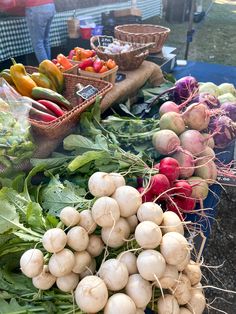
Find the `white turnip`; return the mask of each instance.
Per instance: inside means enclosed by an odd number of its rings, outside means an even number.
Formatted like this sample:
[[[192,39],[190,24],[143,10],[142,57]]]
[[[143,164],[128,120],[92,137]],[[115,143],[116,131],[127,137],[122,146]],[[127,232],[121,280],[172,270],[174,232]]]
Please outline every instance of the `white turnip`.
[[[192,312],[187,309],[188,308],[182,307],[181,306],[179,314],[192,314]]]
[[[206,145],[213,149],[214,149],[215,146],[214,139],[210,134],[206,133],[202,133],[202,137],[203,135],[205,142],[206,140]]]
[[[104,309],[104,314],[122,314],[120,313],[127,314],[136,314],[136,307],[134,302],[130,297],[123,293],[115,293],[117,294],[113,294],[108,300],[106,305]]]
[[[178,270],[179,271],[183,271],[188,264],[190,263],[191,255],[190,251],[188,251],[188,252],[185,259],[180,263],[177,265],[176,266]]]
[[[55,276],[58,277],[64,276],[70,273],[71,272],[75,262],[75,258],[73,252],[66,248],[61,251],[57,253],[55,253],[50,257],[48,265],[50,273]]]
[[[72,272],[64,276],[60,277],[56,279],[56,284],[59,289],[64,292],[70,292],[74,290],[77,286],[79,281],[79,275]]]
[[[65,226],[69,227],[74,226],[78,224],[80,220],[80,214],[74,207],[68,206],[64,208],[63,208],[60,213],[60,219],[63,223]]]
[[[155,283],[156,286],[161,288],[164,289],[169,289],[173,287],[177,281],[179,277],[179,274],[176,266],[167,264],[165,270],[165,271],[160,279],[159,278],[160,286],[158,282]]]
[[[137,214],[138,219],[140,222],[145,221],[151,221],[158,225],[160,225],[162,221],[163,217],[163,212],[161,207],[157,204],[153,202],[144,202],[139,208]]]
[[[66,234],[62,229],[58,228],[54,228],[47,230],[44,234],[42,238],[42,243],[44,247],[48,252],[52,253],[56,253],[62,250],[65,246],[67,242],[67,238]]]
[[[80,218],[79,225],[85,229],[88,233],[88,234],[92,234],[95,230],[97,226],[97,225],[93,219],[91,210],[87,209],[89,210],[83,210],[80,214]]]
[[[160,119],[159,124],[161,130],[170,130],[174,132],[174,133],[178,135],[185,131],[185,124],[184,119],[183,119],[181,114],[180,113],[172,112],[168,112],[164,114],[163,114]]]
[[[32,278],[32,282],[35,288],[42,290],[48,290],[53,286],[56,281],[56,277],[54,276],[49,272],[48,273],[48,268],[49,267],[45,266],[42,272],[37,276]]]
[[[161,253],[164,257],[167,263],[171,265],[177,265],[184,261],[187,255],[188,255],[189,247],[188,243],[184,236],[179,233],[175,232],[169,232],[164,235],[163,234],[162,240],[160,246],[160,251]]]
[[[180,111],[179,106],[175,103],[171,101],[167,101],[165,102],[160,106],[159,113],[160,117],[166,113],[169,112],[174,112],[179,113]]]
[[[195,166],[194,162],[194,158],[192,154],[189,151],[185,150],[181,150],[183,151],[179,151],[173,154],[172,157],[178,161],[180,166],[179,171],[179,177],[182,178],[187,178],[193,175],[194,171],[194,166]]]
[[[163,234],[165,234],[169,232],[177,232],[181,234],[182,235],[184,235],[184,230],[183,225],[178,215],[175,213],[171,211],[165,211],[163,215],[163,219],[161,225],[164,228],[161,228]]]
[[[139,223],[135,230],[135,239],[140,246],[141,248],[148,249],[154,249],[158,247],[161,241],[162,237],[162,233],[160,228],[158,225],[151,221],[144,221],[140,223]]]
[[[200,264],[195,263],[194,261],[190,260],[190,262],[185,268],[183,272],[189,279],[191,283],[192,287],[193,286],[197,284],[201,281],[202,275],[201,269],[200,268]]]
[[[153,250],[145,250],[139,254],[137,258],[137,267],[140,274],[143,278],[149,281],[155,281],[163,276],[166,267],[166,263],[164,258],[160,252]]]
[[[119,206],[116,200],[110,197],[104,196],[105,197],[101,197],[95,201],[93,205],[91,210],[93,219],[99,226],[104,227],[111,227],[120,217],[120,211]]]
[[[23,274],[28,277],[31,278],[38,276],[43,270],[44,260],[43,252],[38,249],[29,249],[23,253],[20,259],[20,267]]]
[[[180,145],[180,140],[176,134],[173,131],[169,130],[160,130],[154,134],[153,139],[152,138],[154,148],[160,153],[160,154],[165,155],[173,154],[177,149]]]
[[[208,184],[211,183],[215,183],[217,178],[217,168],[215,163],[211,160],[207,160],[207,158],[202,158],[196,162],[196,168],[194,174],[196,176],[200,177],[208,182]]]
[[[117,173],[111,173],[109,174],[114,183],[116,188],[120,187],[121,186],[125,186],[126,184],[124,177],[121,174]]]
[[[137,258],[134,254],[134,253],[127,251],[123,251],[125,252],[121,252],[117,257],[117,259],[126,265],[129,275],[131,275],[137,273],[138,271],[136,261],[137,263]]]
[[[112,178],[108,173],[102,172],[95,172],[89,179],[88,183],[88,187],[91,194],[96,197],[107,196],[109,196],[113,194],[116,188],[116,186]]]
[[[206,181],[200,177],[196,176],[191,176],[193,177],[188,178],[188,180],[187,180],[192,187],[192,192],[191,197],[198,200],[203,200],[207,197],[209,190],[208,185]]]
[[[87,250],[90,255],[94,257],[95,257],[99,256],[102,252],[104,248],[104,244],[100,236],[93,234],[89,236],[89,242],[86,250]]]
[[[75,291],[75,299],[78,306],[83,312],[88,313],[96,313],[102,310],[106,304],[108,299],[108,291],[106,286],[103,280],[100,278],[96,276],[87,276],[80,281]]]
[[[116,222],[115,226],[102,228],[101,234],[103,242],[108,246],[113,248],[117,248],[123,245],[128,238],[129,238],[130,232],[130,228],[128,223],[125,218],[121,218]]]
[[[147,305],[150,301],[152,297],[152,287],[150,283],[146,280],[142,278],[139,274],[134,274],[129,277],[128,282],[125,288],[125,291],[128,296],[133,300],[137,308],[142,308],[147,306]]]
[[[123,217],[129,217],[137,213],[137,211],[139,207],[142,203],[142,198],[139,192],[134,188],[130,186],[122,186],[118,188],[117,188],[115,192],[112,196],[117,202],[119,206],[120,210],[120,215]]]
[[[90,255],[87,251],[84,251],[80,252],[74,252],[75,262],[72,269],[73,272],[79,274],[83,272],[91,265],[92,259]]]
[[[113,291],[117,291],[123,289],[126,285],[128,281],[129,276],[127,268],[125,264],[121,262],[117,259],[109,259],[102,264],[98,272],[99,277],[102,278],[106,285],[109,290]]]
[[[173,289],[173,294],[177,301],[179,305],[183,305],[187,304],[191,297],[191,285],[190,281],[186,275],[182,274],[181,274],[178,280],[178,282],[176,282],[172,289]]]
[[[68,231],[67,236],[67,242],[68,246],[77,251],[83,251],[87,248],[89,241],[89,237],[87,232],[83,227],[79,226],[75,226]]]
[[[192,313],[197,314],[201,314],[203,313],[206,306],[206,301],[205,297],[202,293],[198,292],[195,292],[193,289],[191,292],[191,297],[187,305],[186,305],[187,307]]]
[[[165,294],[163,299],[163,297],[161,297],[159,298],[157,304],[158,314],[179,314],[180,312],[179,306],[177,301],[173,295]]]
[[[87,276],[89,276],[95,274],[96,268],[96,262],[95,258],[92,258],[92,260],[89,266],[85,268],[87,269],[79,274],[80,279],[82,279]]]
[[[179,137],[181,145],[183,148],[183,149],[188,151],[194,155],[197,156],[204,150],[207,145],[206,146],[206,142],[204,138],[200,132],[196,130],[188,130],[184,132],[179,136]]]
[[[139,222],[138,223],[138,219],[136,215],[132,215],[132,216],[126,218],[127,221],[130,227],[130,232],[133,233],[135,231],[136,227],[137,226]]]
[[[194,103],[189,106],[188,107],[186,111],[182,114],[185,125],[190,129],[201,131],[207,128],[209,124],[210,120],[210,112],[206,104],[204,103]]]

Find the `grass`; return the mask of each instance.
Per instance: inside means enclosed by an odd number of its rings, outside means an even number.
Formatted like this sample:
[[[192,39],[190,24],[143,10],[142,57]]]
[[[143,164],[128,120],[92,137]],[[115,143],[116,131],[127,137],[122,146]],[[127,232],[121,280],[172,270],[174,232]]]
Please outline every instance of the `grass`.
[[[204,0],[204,10],[206,11],[211,4],[213,3],[205,19],[200,23],[194,23],[193,27],[195,30],[195,34],[192,42],[190,46],[188,59],[191,60],[235,66],[236,64],[236,55],[235,51],[236,45],[236,1],[232,0]],[[186,45],[186,35],[188,26],[187,22],[179,24],[172,24],[165,21],[165,18],[154,17],[146,21],[151,23],[169,27],[171,32],[165,45],[176,47],[178,51],[178,59],[183,59]]]

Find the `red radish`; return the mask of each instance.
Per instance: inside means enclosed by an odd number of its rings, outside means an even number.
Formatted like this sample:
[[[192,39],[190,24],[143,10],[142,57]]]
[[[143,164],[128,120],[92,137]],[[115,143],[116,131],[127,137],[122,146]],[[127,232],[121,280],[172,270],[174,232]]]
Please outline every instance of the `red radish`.
[[[150,191],[155,195],[159,195],[167,191],[170,187],[170,183],[168,179],[165,175],[161,174],[157,174],[151,177],[150,186]]]
[[[188,151],[186,150],[182,150],[184,151],[179,151],[173,154],[172,157],[178,161],[180,166],[180,172],[179,177],[182,178],[187,178],[193,175],[194,171],[194,158],[192,154]]]
[[[145,189],[144,187],[140,187],[136,189],[138,190],[141,195],[142,193],[142,200],[143,204],[145,202],[152,202],[154,198],[154,196],[150,189]]]
[[[178,135],[185,131],[185,123],[183,118],[181,114],[180,113],[172,112],[167,112],[160,118],[159,125],[161,130],[171,130],[177,134]]]
[[[167,101],[165,102],[164,102],[161,106],[159,110],[159,113],[160,117],[164,114],[168,112],[174,112],[179,113],[179,108],[177,104],[171,101]]]
[[[168,155],[175,152],[178,148],[180,145],[180,140],[176,134],[173,131],[169,130],[161,130],[157,132],[156,132],[153,137],[153,144],[155,148],[160,154],[164,155]]]
[[[202,103],[192,103],[182,115],[183,118],[185,123],[188,128],[196,130],[201,131],[207,128],[209,124],[210,120],[210,112],[206,104]]]
[[[193,211],[195,208],[196,204],[196,200],[193,198],[178,198],[178,204],[181,211],[186,212]]]
[[[190,184],[185,180],[179,180],[175,182],[174,181],[173,187],[177,188],[170,193],[175,194],[177,194],[179,198],[179,196],[181,196],[190,197],[192,193],[192,188]]]
[[[179,176],[180,172],[179,166],[180,166],[177,160],[171,157],[164,157],[160,162],[159,169],[159,173],[165,175],[168,179],[171,183],[171,181],[175,181]]]
[[[185,219],[185,215],[182,212],[182,211],[179,206],[180,200],[177,198],[172,198],[173,202],[169,201],[166,205],[167,211],[171,211],[177,214],[179,218],[183,221]]]
[[[180,140],[181,146],[186,150],[187,150],[192,153],[192,154],[197,156],[199,154],[206,148],[206,142],[204,138],[200,132],[196,130],[187,130],[181,134],[179,138]]]
[[[155,169],[159,170],[160,164],[161,163],[156,163],[158,164],[154,164],[153,167]]]

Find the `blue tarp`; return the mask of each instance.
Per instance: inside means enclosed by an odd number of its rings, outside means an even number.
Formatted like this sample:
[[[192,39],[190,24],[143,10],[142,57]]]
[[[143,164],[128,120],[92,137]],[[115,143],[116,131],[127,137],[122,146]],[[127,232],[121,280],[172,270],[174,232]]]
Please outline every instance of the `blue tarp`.
[[[188,61],[186,66],[178,66],[174,67],[172,75],[173,74],[177,79],[179,78],[190,75],[195,77],[199,82],[207,82],[209,81],[214,83],[218,85],[225,82],[234,84],[236,87],[236,67],[234,66],[227,66],[220,64],[209,63],[193,61]]]

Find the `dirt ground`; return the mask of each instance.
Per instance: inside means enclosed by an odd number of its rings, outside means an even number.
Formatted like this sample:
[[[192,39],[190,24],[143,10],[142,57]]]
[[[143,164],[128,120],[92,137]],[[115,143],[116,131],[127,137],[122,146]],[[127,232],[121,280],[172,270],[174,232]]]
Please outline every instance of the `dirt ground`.
[[[215,223],[213,225],[212,232],[204,251],[204,264],[215,268],[203,267],[205,279],[204,285],[214,286],[223,289],[236,291],[236,187],[228,187],[222,194],[220,203],[217,208],[218,212]],[[236,66],[236,55],[235,51],[236,45],[236,1],[218,0],[213,1],[209,0],[203,1],[205,11],[210,8],[205,20],[201,23],[194,23],[195,34],[189,50],[189,60],[203,61],[210,63],[216,63]],[[213,314],[220,313],[236,314],[236,294],[223,292],[219,290],[207,288],[205,291],[209,306],[205,313]],[[183,59],[185,50],[186,34],[188,23],[174,24],[166,22],[164,16],[162,19],[155,17],[150,22],[168,27],[172,30],[166,44],[177,48],[178,54],[178,59]],[[222,267],[215,267],[215,266],[223,265]]]

